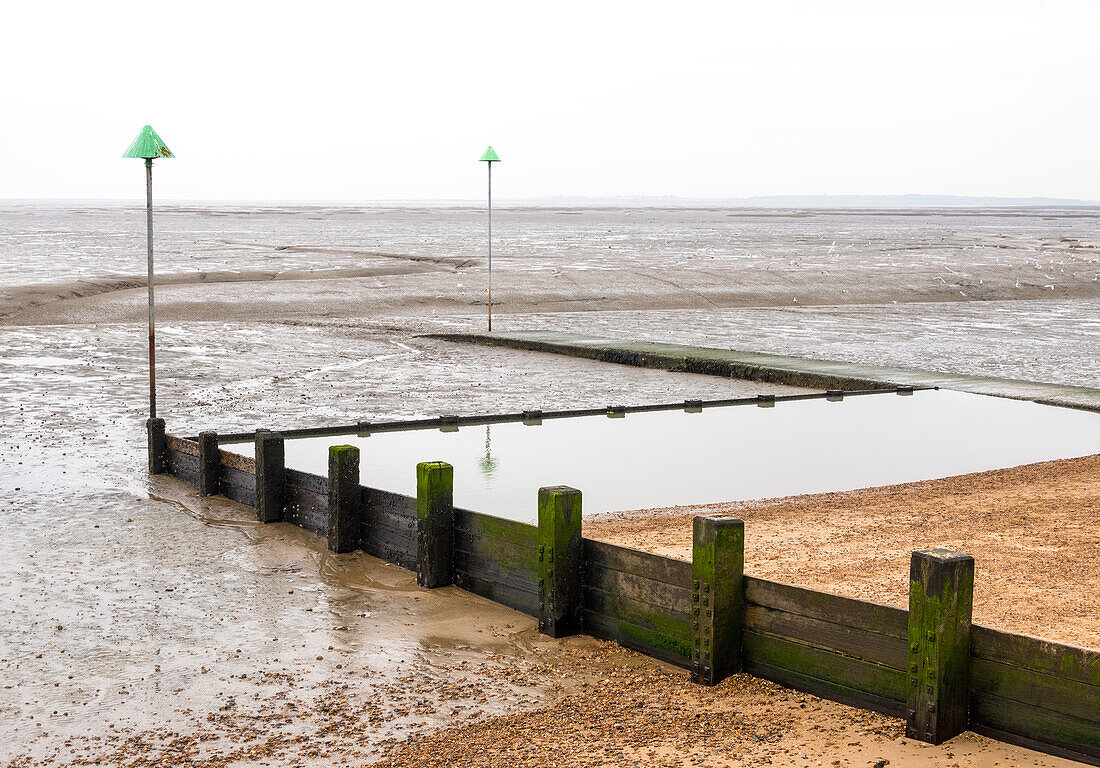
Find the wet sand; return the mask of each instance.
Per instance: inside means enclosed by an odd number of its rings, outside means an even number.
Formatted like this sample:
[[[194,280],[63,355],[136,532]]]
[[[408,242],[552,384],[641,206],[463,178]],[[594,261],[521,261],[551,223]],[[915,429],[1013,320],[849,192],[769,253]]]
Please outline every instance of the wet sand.
[[[248,511],[144,473],[144,307],[141,210],[108,207],[4,213],[0,265],[0,404],[7,420],[0,437],[0,604],[7,619],[0,641],[0,755],[14,765],[326,765],[388,759],[392,765],[500,764],[577,765],[691,764],[864,765],[1065,765],[967,734],[936,749],[898,739],[898,722],[738,676],[713,690],[687,686],[684,673],[599,641],[539,639],[533,620],[449,588],[431,593],[414,588],[411,575],[363,555],[331,556],[309,535],[288,526],[257,526]],[[889,215],[557,210],[502,216],[499,317],[503,328],[552,327],[794,353],[882,359],[972,372],[1096,384],[1097,218],[1073,214]],[[314,207],[234,210],[182,207],[157,221],[167,285],[158,291],[160,407],[173,432],[274,428],[388,418],[725,397],[770,390],[760,385],[427,340],[419,333],[483,327],[481,220],[477,211],[352,211]],[[932,542],[970,545],[962,525],[976,533],[980,598],[987,561],[1023,562],[1036,587],[1020,593],[1078,638],[1097,637],[1095,612],[1062,589],[1054,574],[1095,589],[1095,543],[1068,511],[1093,492],[1081,473],[1070,497],[1045,486],[1032,507],[1011,506],[1012,494],[996,497],[1031,530],[1048,505],[1064,505],[1061,529],[1032,553],[979,534],[990,516],[966,522],[929,500],[922,515],[899,518],[887,502],[851,512],[850,524],[889,552],[870,581],[850,561],[866,563],[817,532],[833,566],[816,571],[803,549],[782,546],[783,517],[747,509],[751,564],[796,582],[885,597],[910,549]],[[682,509],[647,533],[624,520],[590,523],[590,532],[682,552]],[[802,511],[820,521],[846,507],[819,499]],[[983,489],[968,497],[971,509],[983,509]],[[1028,621],[1023,607],[1005,621]]]

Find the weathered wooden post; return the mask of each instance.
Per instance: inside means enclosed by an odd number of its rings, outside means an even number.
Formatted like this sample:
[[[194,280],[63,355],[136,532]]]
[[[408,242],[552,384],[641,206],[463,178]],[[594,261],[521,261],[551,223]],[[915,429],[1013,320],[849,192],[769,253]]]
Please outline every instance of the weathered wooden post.
[[[577,633],[581,629],[583,617],[583,552],[581,528],[581,491],[567,486],[541,487],[538,494],[538,523],[537,538],[539,613],[539,631],[552,637],[560,637]]]
[[[256,502],[258,520],[263,523],[282,522],[285,504],[285,454],[284,439],[281,434],[265,430],[256,432],[255,439]]]
[[[973,557],[943,549],[915,551],[911,558],[908,634],[908,690],[906,736],[938,745],[967,729],[968,724],[970,643],[975,563]]]
[[[741,669],[741,645],[744,616],[744,521],[728,515],[695,516],[693,523],[692,583],[692,682],[713,685]]]
[[[165,420],[160,418],[150,418],[146,420],[148,444],[148,467],[150,474],[159,474],[166,472],[166,463],[167,453]]]
[[[417,464],[417,583],[421,586],[433,588],[450,585],[453,580],[452,558],[453,536],[453,466],[444,462],[425,462]]]
[[[218,493],[220,462],[217,433],[213,431],[204,431],[199,434],[198,446],[199,474],[199,489],[201,494],[205,496],[214,495]]]
[[[349,444],[329,447],[329,488],[327,537],[329,550],[338,553],[354,551],[359,545],[360,490],[359,479],[359,449]]]

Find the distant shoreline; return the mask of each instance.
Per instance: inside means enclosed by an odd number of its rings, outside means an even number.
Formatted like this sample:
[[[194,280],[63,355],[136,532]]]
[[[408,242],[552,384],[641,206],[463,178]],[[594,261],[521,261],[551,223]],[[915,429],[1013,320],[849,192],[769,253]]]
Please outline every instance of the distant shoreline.
[[[778,210],[832,210],[850,212],[888,210],[936,211],[945,209],[974,211],[991,210],[1030,210],[1075,209],[1100,210],[1100,201],[1060,198],[1036,197],[1016,198],[913,194],[909,195],[878,195],[760,196],[741,198],[633,197],[584,197],[502,198],[494,199],[494,207],[515,208],[681,208],[685,209],[706,208]],[[485,203],[482,198],[468,199],[319,200],[261,200],[164,198],[157,201],[157,207],[197,206],[216,207],[230,206],[257,207],[418,208],[483,208]],[[45,206],[56,207],[92,205],[118,207],[144,204],[143,198],[0,198],[0,206]]]

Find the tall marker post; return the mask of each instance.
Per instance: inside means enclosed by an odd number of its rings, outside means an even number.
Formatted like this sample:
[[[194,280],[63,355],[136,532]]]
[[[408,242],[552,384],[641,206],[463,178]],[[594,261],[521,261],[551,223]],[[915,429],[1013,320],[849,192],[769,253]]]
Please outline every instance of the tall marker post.
[[[492,229],[491,218],[492,208],[491,203],[492,199],[491,192],[491,170],[493,162],[500,162],[500,158],[490,145],[479,159],[487,164],[488,168],[488,290],[488,331],[492,332]]]
[[[150,420],[156,419],[155,356],[154,281],[153,250],[152,177],[153,158],[174,158],[173,154],[150,125],[145,125],[122,157],[145,159],[146,175],[148,291],[148,344]]]

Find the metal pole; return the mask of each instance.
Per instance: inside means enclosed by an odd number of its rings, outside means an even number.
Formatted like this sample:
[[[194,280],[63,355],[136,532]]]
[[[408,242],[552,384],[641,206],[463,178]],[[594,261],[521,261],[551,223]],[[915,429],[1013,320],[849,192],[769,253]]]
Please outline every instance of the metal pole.
[[[148,267],[148,326],[149,362],[149,386],[150,418],[156,418],[155,361],[154,289],[153,244],[152,179],[152,159],[146,158],[147,191],[147,245]]]
[[[489,274],[488,281],[489,285],[488,290],[488,331],[492,333],[492,231],[491,216],[492,212],[491,199],[491,174],[492,162],[487,162],[488,168],[488,221],[489,255],[488,262]]]

